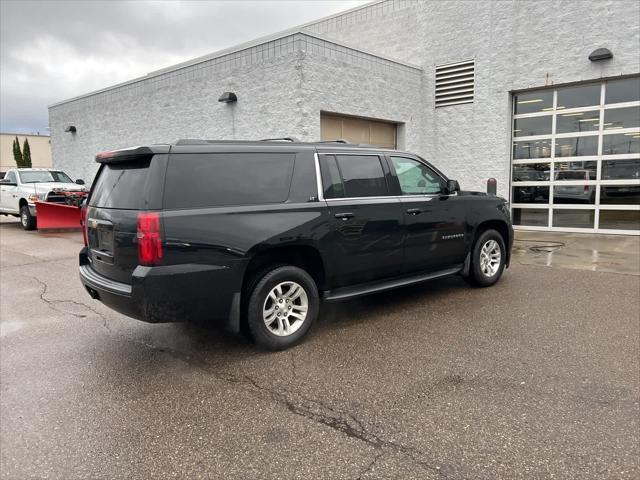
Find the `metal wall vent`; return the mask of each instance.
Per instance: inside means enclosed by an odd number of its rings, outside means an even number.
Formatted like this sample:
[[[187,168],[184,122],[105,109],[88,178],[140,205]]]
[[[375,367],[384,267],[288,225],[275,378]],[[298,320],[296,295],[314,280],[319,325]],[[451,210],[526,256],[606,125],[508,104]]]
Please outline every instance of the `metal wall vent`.
[[[474,99],[475,60],[468,60],[468,61],[436,66],[435,95],[435,108],[467,103],[472,103]]]

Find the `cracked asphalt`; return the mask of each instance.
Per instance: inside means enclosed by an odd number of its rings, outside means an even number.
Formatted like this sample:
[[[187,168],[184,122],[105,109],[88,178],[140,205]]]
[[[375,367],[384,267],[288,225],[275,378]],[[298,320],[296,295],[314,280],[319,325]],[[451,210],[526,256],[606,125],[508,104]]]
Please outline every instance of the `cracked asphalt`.
[[[499,478],[634,479],[640,475],[640,276],[584,271],[514,263],[499,284],[489,289],[472,289],[457,277],[321,308],[321,319],[303,344],[287,352],[265,353],[241,339],[201,325],[181,324],[148,325],[116,314],[85,294],[77,278],[77,255],[82,243],[80,234],[23,232],[15,221],[3,219],[0,223],[0,466],[1,478],[74,478],[379,479],[495,479]]]

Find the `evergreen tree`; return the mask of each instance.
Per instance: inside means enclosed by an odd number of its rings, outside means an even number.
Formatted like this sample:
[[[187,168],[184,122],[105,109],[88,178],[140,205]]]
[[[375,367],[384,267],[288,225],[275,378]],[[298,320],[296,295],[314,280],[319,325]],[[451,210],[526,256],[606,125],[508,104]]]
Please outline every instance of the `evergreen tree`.
[[[23,167],[31,168],[32,164],[30,152],[30,146],[27,138],[25,138],[22,154],[23,160]]]
[[[17,135],[14,141],[14,159],[18,168],[23,167],[23,158],[19,142]]]

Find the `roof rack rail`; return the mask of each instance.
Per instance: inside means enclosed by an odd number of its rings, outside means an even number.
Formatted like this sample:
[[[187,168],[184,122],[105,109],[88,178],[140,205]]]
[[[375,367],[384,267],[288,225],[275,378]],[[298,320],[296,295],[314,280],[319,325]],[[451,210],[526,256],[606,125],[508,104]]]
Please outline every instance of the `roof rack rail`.
[[[353,144],[347,140],[343,139],[335,139],[333,140],[323,140],[315,142],[317,143],[323,143],[321,144],[328,143],[332,143],[349,144]]]
[[[180,139],[174,142],[175,145],[205,145],[210,143],[202,139],[195,139],[187,138],[185,139]]]
[[[299,143],[299,141],[297,138],[293,137],[282,137],[278,138],[269,138],[259,140],[261,141],[286,141],[294,143]]]

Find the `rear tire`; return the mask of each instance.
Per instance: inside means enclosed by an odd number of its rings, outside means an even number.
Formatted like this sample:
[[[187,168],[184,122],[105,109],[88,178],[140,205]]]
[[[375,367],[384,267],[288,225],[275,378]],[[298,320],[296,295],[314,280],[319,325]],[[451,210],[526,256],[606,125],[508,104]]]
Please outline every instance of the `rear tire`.
[[[507,252],[505,246],[504,240],[500,234],[495,230],[490,229],[481,233],[472,247],[469,274],[465,279],[474,286],[481,287],[487,287],[493,285],[500,279],[505,267],[506,257]]]
[[[318,316],[319,302],[319,296],[317,287],[313,279],[306,271],[294,266],[277,266],[264,274],[255,284],[251,291],[247,307],[247,322],[250,334],[255,343],[262,348],[270,350],[281,350],[289,348],[296,344],[305,336]]]
[[[20,209],[20,219],[23,229],[28,231],[31,230],[35,230],[37,225],[36,217],[32,216],[29,209],[28,205],[23,205]]]

